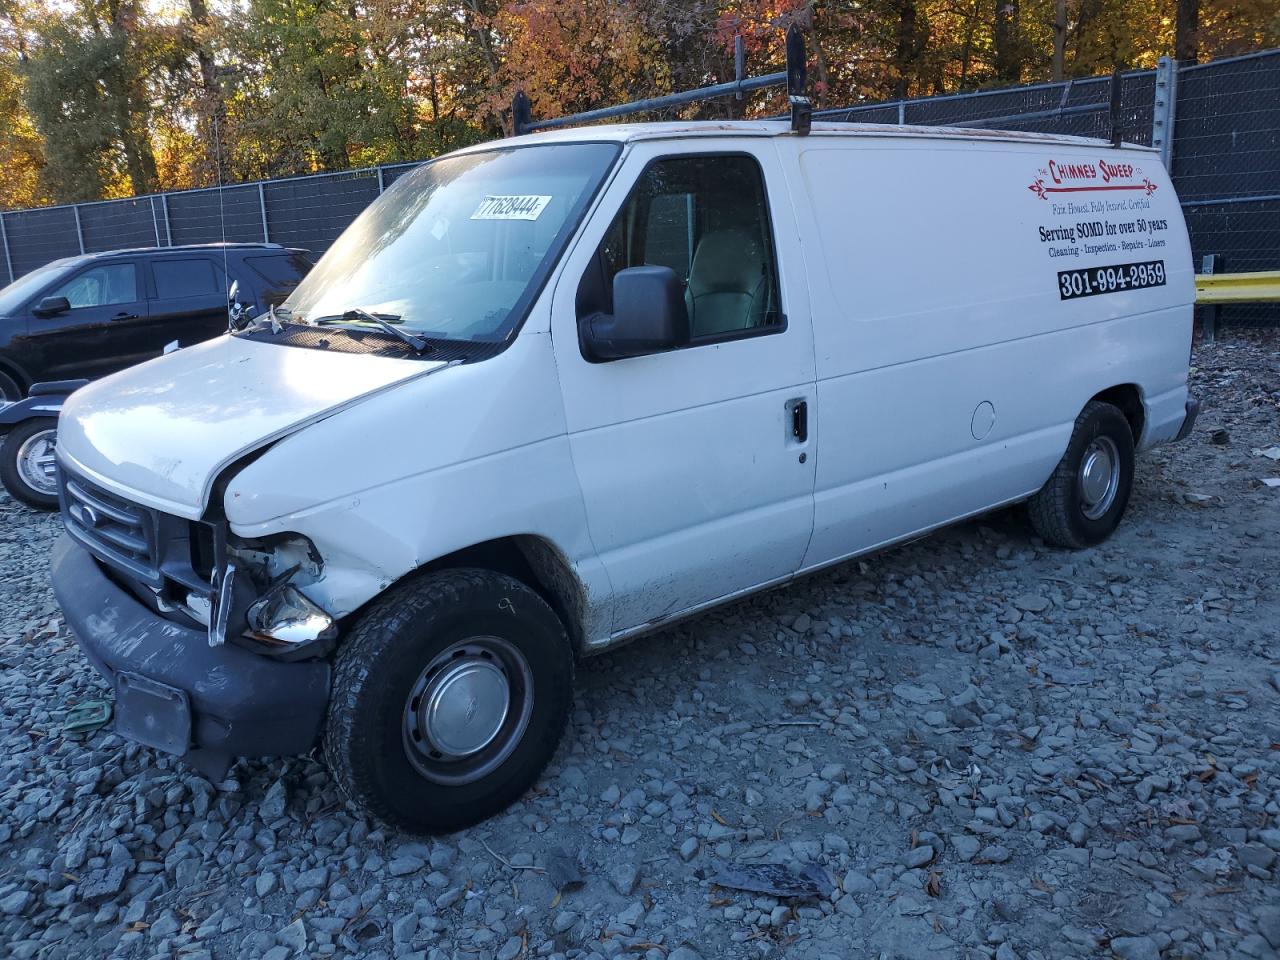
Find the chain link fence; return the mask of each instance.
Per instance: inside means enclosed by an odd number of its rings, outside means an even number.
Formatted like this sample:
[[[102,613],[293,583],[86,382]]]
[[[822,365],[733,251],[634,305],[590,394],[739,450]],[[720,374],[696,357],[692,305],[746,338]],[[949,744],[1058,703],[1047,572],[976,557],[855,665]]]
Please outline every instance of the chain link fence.
[[[1215,256],[1214,273],[1280,270],[1280,50],[1258,54],[1183,68],[1179,70],[1172,171],[1187,220],[1198,269],[1203,266],[1205,257]],[[1280,324],[1280,304],[1242,304],[1219,307],[1218,323]]]
[[[1158,147],[1172,175],[1186,214],[1197,265],[1213,254],[1216,273],[1280,269],[1280,49],[1175,69],[1166,59],[1158,70],[1127,72],[1120,77],[1118,131],[1126,142]],[[60,256],[122,248],[228,241],[275,242],[322,252],[379,193],[417,163],[395,165],[111,201],[0,213],[0,236],[8,282]],[[941,125],[1065,134],[1106,139],[1112,137],[1111,77],[1097,77],[817,111],[816,119],[871,123]],[[1225,307],[1218,322],[1280,323],[1280,304]]]

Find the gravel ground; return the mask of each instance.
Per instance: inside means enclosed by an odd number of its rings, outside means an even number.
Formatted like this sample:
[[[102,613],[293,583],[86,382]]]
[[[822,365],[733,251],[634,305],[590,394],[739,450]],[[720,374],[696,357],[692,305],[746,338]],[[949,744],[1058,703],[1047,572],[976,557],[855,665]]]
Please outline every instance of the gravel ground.
[[[1206,409],[1190,441],[1146,456],[1127,520],[1106,546],[1077,554],[1043,548],[1014,512],[992,516],[697,618],[582,666],[577,708],[562,750],[536,790],[504,815],[463,834],[424,842],[352,817],[316,761],[241,762],[217,785],[104,730],[81,742],[62,733],[64,711],[106,691],[65,630],[47,585],[46,555],[58,523],[0,497],[0,949],[2,957],[462,957],[831,958],[1276,957],[1280,942],[1280,741],[1280,490],[1261,485],[1280,465],[1251,451],[1280,443],[1280,333],[1240,333],[1196,353],[1195,383]],[[776,862],[831,884],[819,896],[781,898],[712,884],[723,863]]]

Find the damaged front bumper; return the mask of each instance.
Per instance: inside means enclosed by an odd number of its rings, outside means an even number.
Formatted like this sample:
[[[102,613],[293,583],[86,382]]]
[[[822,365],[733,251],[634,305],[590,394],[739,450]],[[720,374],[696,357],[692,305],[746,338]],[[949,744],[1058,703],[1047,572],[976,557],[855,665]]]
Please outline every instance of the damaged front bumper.
[[[116,688],[116,730],[126,737],[183,757],[206,775],[219,779],[235,758],[288,755],[306,752],[317,742],[330,691],[330,666],[323,660],[282,662],[230,644],[211,648],[207,632],[160,617],[111,579],[88,551],[64,534],[54,547],[52,563],[53,588],[67,622],[88,659]]]

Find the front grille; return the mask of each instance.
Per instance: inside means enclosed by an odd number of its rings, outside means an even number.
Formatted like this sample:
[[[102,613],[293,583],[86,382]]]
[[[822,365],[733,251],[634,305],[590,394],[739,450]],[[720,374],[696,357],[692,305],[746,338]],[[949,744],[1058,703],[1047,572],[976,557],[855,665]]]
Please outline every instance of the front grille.
[[[211,599],[217,574],[227,564],[225,523],[187,520],[132,502],[58,466],[58,479],[63,520],[70,535],[100,561],[134,583],[147,588],[160,601],[184,603],[190,592]]]
[[[78,476],[70,475],[60,467],[58,471],[62,517],[70,535],[100,560],[130,577],[155,589],[161,588],[163,583],[158,554],[159,532],[159,515],[157,511],[128,501]]]

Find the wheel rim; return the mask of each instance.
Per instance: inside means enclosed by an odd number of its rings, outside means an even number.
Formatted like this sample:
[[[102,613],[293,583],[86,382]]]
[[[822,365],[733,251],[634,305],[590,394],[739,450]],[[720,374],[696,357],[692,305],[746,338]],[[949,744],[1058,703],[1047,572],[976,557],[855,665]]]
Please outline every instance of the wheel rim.
[[[433,782],[456,785],[473,782],[491,773],[511,756],[528,726],[533,704],[532,672],[524,655],[510,642],[498,637],[474,637],[453,644],[432,659],[413,684],[403,710],[402,730],[405,754],[419,774]]]
[[[1099,436],[1092,439],[1083,456],[1078,476],[1078,486],[1082,511],[1087,519],[1096,520],[1105,515],[1114,504],[1119,486],[1121,457],[1117,446],[1109,437]]]
[[[56,430],[51,428],[36,433],[26,439],[20,446],[17,453],[17,466],[20,477],[32,489],[42,495],[52,496],[56,494],[55,450],[56,442]]]

